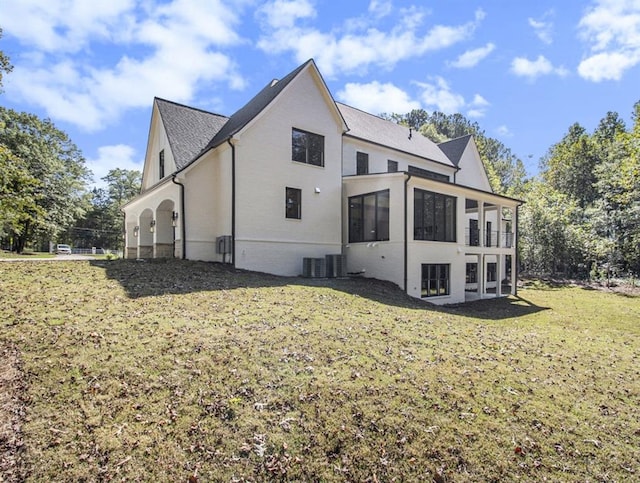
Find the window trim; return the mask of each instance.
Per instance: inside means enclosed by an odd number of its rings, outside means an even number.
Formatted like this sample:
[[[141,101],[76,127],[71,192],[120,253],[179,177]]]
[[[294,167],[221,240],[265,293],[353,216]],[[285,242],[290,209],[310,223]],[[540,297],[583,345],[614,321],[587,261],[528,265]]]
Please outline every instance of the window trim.
[[[159,179],[163,179],[165,176],[165,160],[164,149],[161,149],[159,153]]]
[[[447,263],[428,263],[421,265],[421,298],[428,298],[450,296],[451,294],[451,264]],[[431,278],[429,274],[431,267],[435,267],[435,278]],[[432,290],[431,282],[435,280],[435,286]],[[442,270],[445,269],[445,277],[442,277]],[[440,283],[444,281],[444,287],[442,287]],[[427,272],[427,276],[425,278],[425,272]],[[431,293],[433,289],[436,293]]]
[[[356,175],[364,175],[369,174],[369,155],[370,154],[358,151],[356,153]]]
[[[450,243],[457,243],[457,197],[414,187],[414,211],[413,234],[413,239],[419,241],[432,241]],[[431,237],[426,237],[427,216],[424,212],[425,198],[427,195],[432,196],[433,200],[430,214],[433,225],[433,233]],[[443,211],[443,217],[444,225],[438,229],[437,208],[439,200]],[[452,220],[447,216],[448,210],[447,205],[447,201],[452,201]],[[417,234],[420,228],[422,231],[422,235]],[[419,219],[420,212],[422,212],[422,220]],[[438,236],[442,232],[442,239]],[[452,226],[453,232],[449,233]],[[449,237],[450,233],[454,236]],[[420,205],[417,204],[420,200]]]
[[[291,158],[293,162],[310,165],[310,166],[325,167],[325,137],[319,134],[307,131],[292,126],[291,139]],[[317,137],[321,147],[320,153],[320,164],[317,164],[311,161],[310,150],[308,141],[305,142],[304,153],[305,160],[295,159],[295,132],[304,135],[306,140],[308,136],[312,136]]]
[[[362,243],[378,241],[388,241],[390,238],[390,190],[386,189],[352,196],[348,197],[348,233],[349,243]],[[374,227],[373,232],[375,233],[373,237],[367,237],[365,230],[366,223],[365,216],[364,204],[365,197],[373,196],[375,196],[373,222]],[[352,205],[355,199],[359,199],[360,211],[360,218],[357,220],[359,229],[357,235],[360,235],[355,238],[354,221],[354,217],[352,213]],[[386,215],[386,230],[383,229],[384,218],[380,215],[384,213],[380,207],[380,198],[386,195],[387,200]]]
[[[302,191],[302,189],[290,187],[285,187],[285,219],[294,219],[301,220]],[[296,208],[295,216],[290,216],[289,205]],[[290,196],[290,192],[296,193],[297,200],[291,200]]]

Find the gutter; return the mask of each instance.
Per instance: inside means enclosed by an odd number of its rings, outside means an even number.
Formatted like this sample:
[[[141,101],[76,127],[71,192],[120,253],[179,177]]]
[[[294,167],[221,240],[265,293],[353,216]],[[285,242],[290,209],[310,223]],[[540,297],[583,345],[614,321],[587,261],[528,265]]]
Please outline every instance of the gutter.
[[[232,159],[231,158],[232,181],[231,220],[232,227],[231,240],[231,249],[232,267],[236,269],[236,259],[235,255],[236,251],[236,156],[235,145],[231,142],[233,136],[227,137],[227,142],[230,146]]]
[[[186,221],[185,198],[185,186],[181,183],[176,180],[177,173],[174,173],[171,178],[172,182],[180,187],[181,209],[182,213],[181,230],[181,259],[184,260],[186,259]]]
[[[412,174],[408,173],[405,173],[407,176],[404,183],[404,290],[407,294],[408,286],[408,233],[407,235],[408,227],[408,215],[407,211],[408,207],[408,181],[412,178]]]

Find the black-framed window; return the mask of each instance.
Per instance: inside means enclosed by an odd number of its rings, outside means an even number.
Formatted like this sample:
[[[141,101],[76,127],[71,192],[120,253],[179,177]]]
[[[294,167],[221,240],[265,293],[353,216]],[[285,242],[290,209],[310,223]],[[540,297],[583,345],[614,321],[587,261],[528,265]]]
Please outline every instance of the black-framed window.
[[[486,280],[488,282],[493,282],[497,281],[497,263],[493,262],[489,262],[491,263],[487,263],[487,267]]]
[[[421,298],[430,297],[441,296],[450,294],[450,264],[422,264],[422,271]]]
[[[477,272],[478,264],[476,263],[466,263],[466,283],[470,284],[475,283],[477,283],[478,279],[477,278]]]
[[[358,242],[383,241],[389,240],[389,201],[390,199],[389,190],[376,192],[349,197],[349,242],[353,243]]]
[[[161,179],[165,177],[165,160],[164,149],[159,152],[159,178]]]
[[[292,160],[298,162],[304,163],[317,166],[324,166],[324,136],[292,128]]]
[[[398,171],[398,162],[393,160],[388,160],[387,163],[387,170],[389,173]]]
[[[369,154],[361,152],[356,152],[356,174],[360,175],[369,174]]]
[[[286,218],[295,219],[301,219],[301,189],[287,187],[285,190],[285,214]]]
[[[449,182],[450,180],[449,176],[444,174],[438,173],[422,168],[410,165],[408,168],[408,173],[436,180]]]
[[[456,242],[456,198],[452,196],[442,194],[418,189],[414,190],[414,240],[421,240],[452,242]]]

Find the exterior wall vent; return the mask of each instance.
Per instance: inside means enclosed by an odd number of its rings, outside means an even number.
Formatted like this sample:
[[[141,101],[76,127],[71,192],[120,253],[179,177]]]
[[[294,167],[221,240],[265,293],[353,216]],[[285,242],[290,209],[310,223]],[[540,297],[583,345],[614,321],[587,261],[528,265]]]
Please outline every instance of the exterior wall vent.
[[[303,277],[312,278],[322,278],[326,277],[326,262],[325,258],[303,258]]]
[[[325,256],[326,264],[326,276],[330,278],[337,278],[346,277],[346,256],[339,254],[331,254]]]

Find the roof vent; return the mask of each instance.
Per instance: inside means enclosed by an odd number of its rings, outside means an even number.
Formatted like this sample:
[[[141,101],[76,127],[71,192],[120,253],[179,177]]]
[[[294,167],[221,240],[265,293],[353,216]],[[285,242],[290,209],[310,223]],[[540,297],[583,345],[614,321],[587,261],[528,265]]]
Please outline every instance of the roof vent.
[[[274,87],[278,82],[280,80],[276,79],[273,79],[271,82],[270,87]]]

